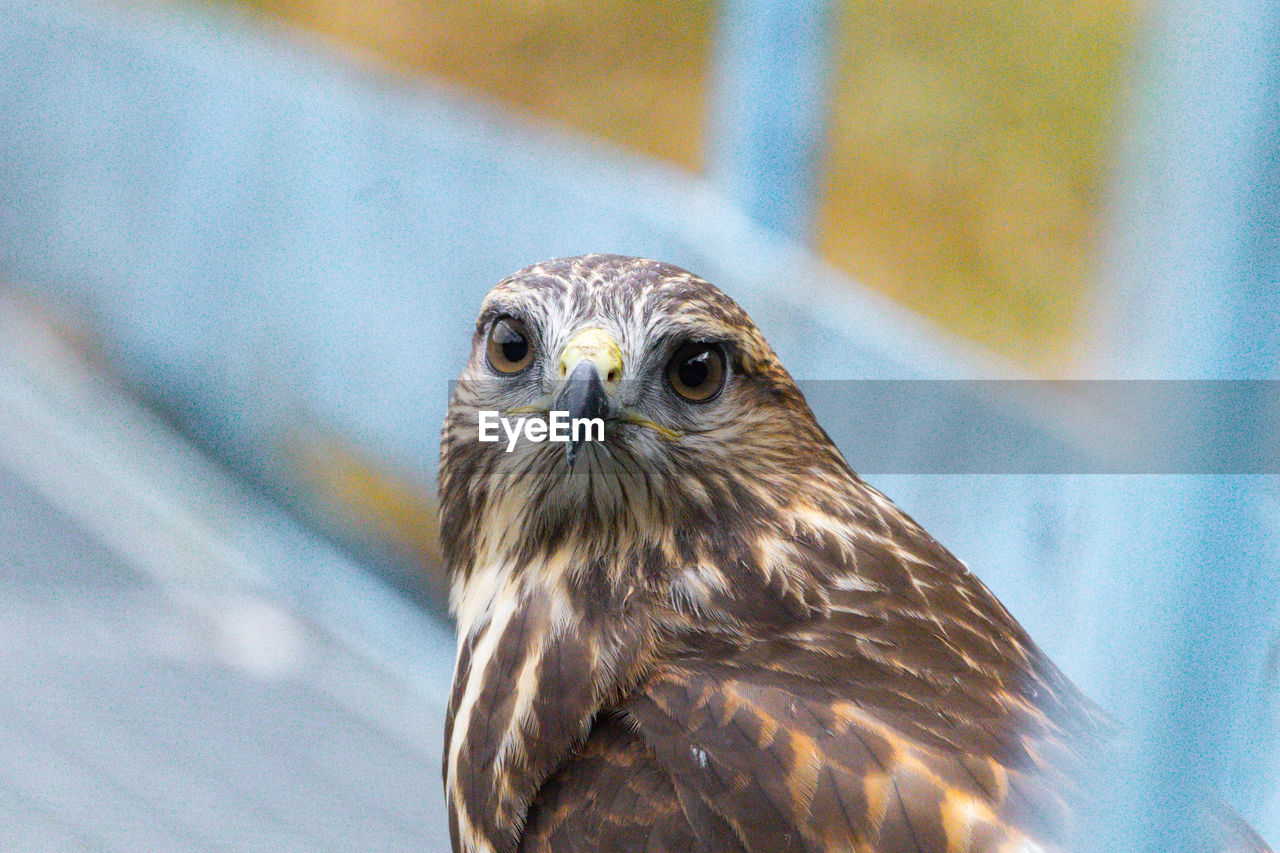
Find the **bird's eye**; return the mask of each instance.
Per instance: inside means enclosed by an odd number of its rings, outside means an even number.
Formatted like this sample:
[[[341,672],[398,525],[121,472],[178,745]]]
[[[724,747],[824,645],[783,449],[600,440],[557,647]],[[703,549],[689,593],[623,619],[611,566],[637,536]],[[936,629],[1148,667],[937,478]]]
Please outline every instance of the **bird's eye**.
[[[488,360],[493,369],[504,374],[513,374],[519,372],[529,366],[533,359],[533,349],[527,329],[522,322],[512,317],[503,317],[497,318],[490,330],[487,347]]]
[[[673,390],[684,399],[695,402],[706,402],[715,397],[723,387],[726,376],[725,356],[721,348],[715,344],[699,343],[686,343],[676,351],[666,368],[667,379]]]

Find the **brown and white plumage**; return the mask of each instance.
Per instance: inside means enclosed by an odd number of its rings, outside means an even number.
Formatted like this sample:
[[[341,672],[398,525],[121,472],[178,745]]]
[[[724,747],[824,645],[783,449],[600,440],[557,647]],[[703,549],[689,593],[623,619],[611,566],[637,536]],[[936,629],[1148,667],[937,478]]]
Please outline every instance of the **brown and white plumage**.
[[[750,318],[720,290],[674,266],[617,256],[585,256],[535,265],[498,284],[483,303],[469,363],[455,389],[443,435],[440,482],[444,547],[452,577],[460,647],[447,725],[444,774],[455,850],[949,851],[1069,849],[1089,798],[1088,775],[1110,735],[1107,721],[1057,670],[986,588],[924,530],[851,471]],[[556,443],[490,444],[477,441],[477,413],[484,408],[542,418],[577,377],[592,377],[592,403],[609,417],[605,441],[583,444],[572,457]],[[723,387],[707,401],[675,393],[672,364],[689,352],[725,361]],[[497,369],[490,339],[498,323],[517,329],[525,345]],[[1238,849],[1266,848],[1243,831]]]

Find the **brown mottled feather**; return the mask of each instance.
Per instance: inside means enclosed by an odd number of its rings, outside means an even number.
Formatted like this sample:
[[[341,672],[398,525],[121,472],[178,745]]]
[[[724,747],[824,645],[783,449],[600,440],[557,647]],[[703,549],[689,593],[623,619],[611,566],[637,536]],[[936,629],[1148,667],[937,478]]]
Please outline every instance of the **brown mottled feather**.
[[[684,812],[669,772],[658,762],[642,739],[617,715],[607,715],[596,724],[589,739],[573,760],[543,786],[530,812],[520,849],[528,853],[580,851],[587,853],[602,851],[655,853],[685,851],[692,853],[712,853],[726,848],[709,847],[700,842]]]
[[[672,266],[617,256],[588,256],[538,264],[499,284],[484,301],[467,369],[455,391],[441,441],[442,531],[461,637],[447,724],[445,774],[454,849],[469,851],[975,851],[1072,849],[1080,817],[1092,810],[1089,781],[1113,732],[1105,718],[1051,663],[989,591],[946,549],[849,469],[754,324],[730,298],[702,280]],[[566,341],[585,328],[601,328],[618,345],[628,382],[610,392],[642,417],[614,422],[602,444],[585,446],[573,467],[556,445],[522,445],[513,452],[475,440],[478,409],[536,410],[557,385],[554,364]],[[681,341],[713,341],[725,351],[730,381],[711,403],[688,407],[668,397],[662,366]],[[541,356],[529,373],[496,377],[485,361],[485,338],[496,317],[519,317]],[[1228,810],[1208,805],[1205,849],[1265,851],[1267,847]]]

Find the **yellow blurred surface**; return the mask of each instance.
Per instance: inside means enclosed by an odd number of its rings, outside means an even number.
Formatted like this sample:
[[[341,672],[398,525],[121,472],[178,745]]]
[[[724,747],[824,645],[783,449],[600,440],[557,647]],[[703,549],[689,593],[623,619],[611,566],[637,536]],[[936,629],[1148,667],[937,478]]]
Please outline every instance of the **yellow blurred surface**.
[[[1095,267],[1101,201],[1134,8],[1125,0],[994,0],[978,3],[961,0],[842,0],[827,165],[817,233],[819,252],[853,276],[963,335],[1050,374],[1063,370],[1076,320]],[[429,72],[570,126],[697,171],[702,168],[709,60],[715,4],[702,0],[540,0],[413,2],[406,0],[234,0],[285,17],[410,70]]]
[[[1115,115],[1132,24],[1130,7],[1119,0],[1065,0],[1058,2],[928,0],[888,3],[871,0],[844,0],[841,71],[837,83],[820,238],[820,252],[858,279],[965,336],[1052,373],[1071,344],[1072,328],[1095,270],[1103,193],[1116,124]]]
[[[438,510],[430,489],[406,476],[401,467],[367,454],[341,435],[323,430],[315,423],[299,429],[288,441],[294,463],[288,470],[296,509],[311,513],[323,526],[357,547],[367,545],[382,546],[394,550],[406,565],[394,568],[411,571],[413,582],[439,603],[447,599],[447,586],[439,544]]]

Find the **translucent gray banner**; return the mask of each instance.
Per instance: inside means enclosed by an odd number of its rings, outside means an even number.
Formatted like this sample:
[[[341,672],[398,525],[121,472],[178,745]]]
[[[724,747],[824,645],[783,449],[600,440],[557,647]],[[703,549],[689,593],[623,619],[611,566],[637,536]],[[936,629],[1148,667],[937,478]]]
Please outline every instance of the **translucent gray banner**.
[[[1280,380],[805,380],[798,383],[819,420],[857,472],[867,475],[910,474],[1095,474],[1216,475],[1280,474]],[[493,400],[509,399],[512,388],[499,379],[471,383],[479,390],[492,381]],[[528,389],[520,401],[548,404],[554,395],[541,396],[540,389]],[[612,392],[620,398],[653,401],[652,388],[634,396],[621,387]],[[649,417],[661,422],[665,405]]]
[[[865,474],[1103,474],[1215,475],[1280,473],[1280,381],[1270,380],[826,380],[799,382],[816,415],[856,470]]]

